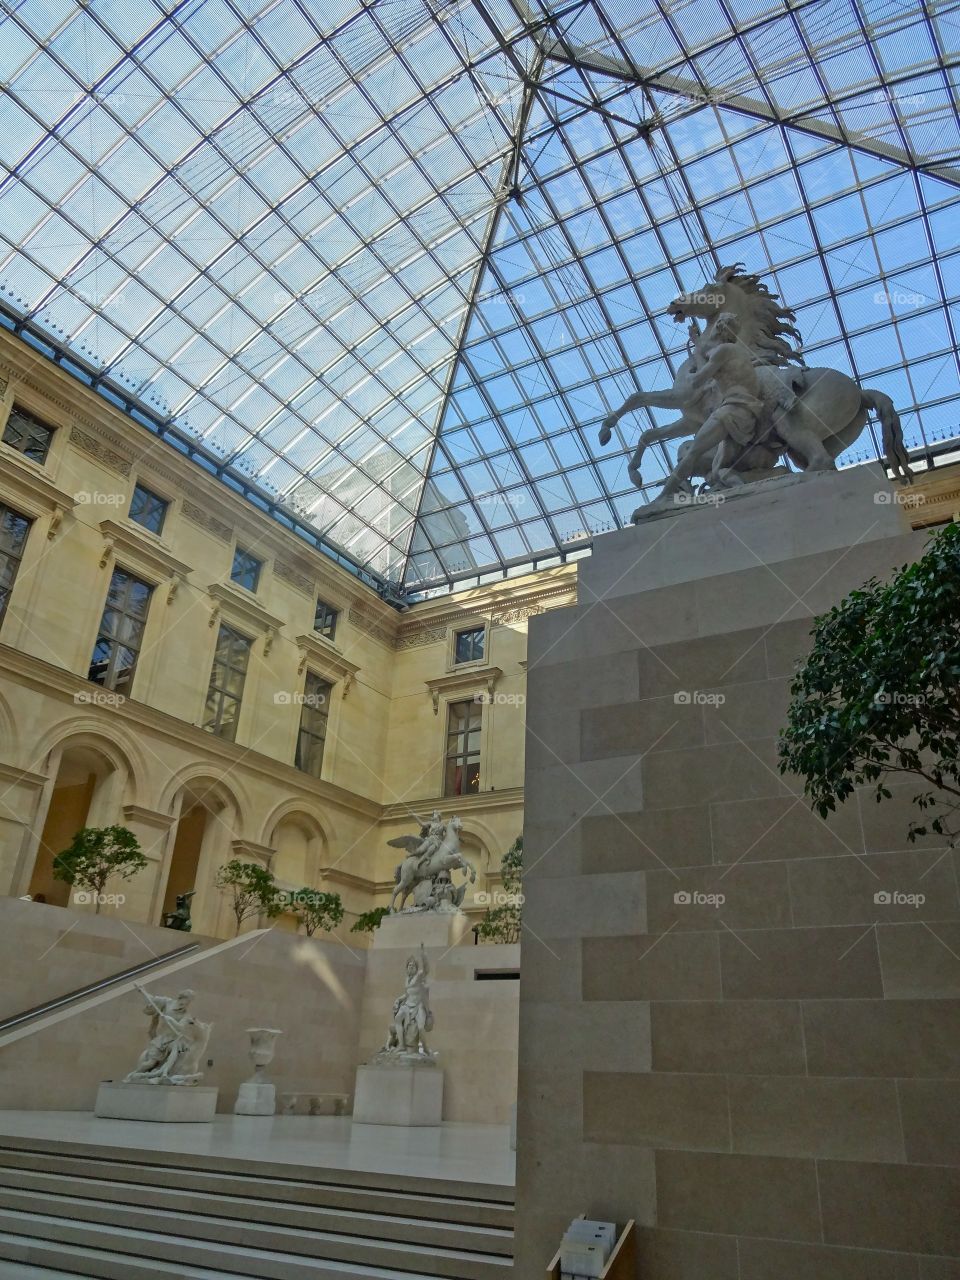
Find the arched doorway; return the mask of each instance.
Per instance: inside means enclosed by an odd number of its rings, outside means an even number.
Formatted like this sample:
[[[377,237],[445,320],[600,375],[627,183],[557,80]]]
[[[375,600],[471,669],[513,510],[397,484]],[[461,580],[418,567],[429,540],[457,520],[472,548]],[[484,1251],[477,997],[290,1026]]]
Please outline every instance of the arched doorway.
[[[77,831],[86,826],[108,826],[123,820],[119,815],[128,775],[117,762],[96,746],[84,745],[67,745],[62,749],[56,762],[56,773],[27,891],[34,898],[40,898],[53,905],[66,906],[71,903],[71,886],[53,876],[56,857],[68,847]]]
[[[272,863],[272,871],[279,887],[284,890],[294,891],[304,888],[323,890],[319,869],[323,864],[324,837],[316,822],[304,813],[291,813],[277,823],[269,844],[276,849]],[[297,932],[300,922],[292,912],[285,912],[275,920],[275,927],[291,932]]]
[[[168,863],[162,908],[163,913],[174,910],[178,894],[196,891],[191,903],[193,931],[214,936],[232,936],[233,929],[227,923],[222,896],[216,886],[215,879],[219,867],[232,857],[231,845],[236,836],[238,824],[238,805],[232,794],[222,783],[208,778],[195,778],[184,784],[174,800],[174,812],[179,814]]]

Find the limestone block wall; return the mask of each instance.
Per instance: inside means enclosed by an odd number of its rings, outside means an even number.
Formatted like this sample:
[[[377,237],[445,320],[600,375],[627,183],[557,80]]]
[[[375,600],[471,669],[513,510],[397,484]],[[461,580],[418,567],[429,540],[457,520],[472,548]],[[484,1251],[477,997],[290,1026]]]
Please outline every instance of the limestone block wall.
[[[861,469],[768,486],[717,508],[690,510],[598,540],[593,558],[581,567],[579,605],[535,621],[529,634],[524,921],[545,945],[524,945],[521,991],[517,1276],[539,1278],[568,1220],[579,1213],[640,1223],[642,1280],[942,1280],[960,1274],[960,1135],[955,1102],[960,1063],[960,909],[955,852],[906,842],[909,784],[883,806],[857,795],[827,824],[811,813],[797,779],[780,777],[775,761],[793,664],[809,643],[810,620],[873,574],[883,576],[919,554],[926,537],[912,533],[877,470]],[[891,904],[884,893],[923,893],[921,907]]]
[[[458,939],[452,935],[437,946],[435,934],[424,939],[430,974],[430,1002],[435,1018],[435,1030],[427,1037],[430,1048],[437,1051],[445,1073],[443,1120],[485,1124],[507,1125],[516,1095],[517,1047],[519,1012],[519,982],[508,978],[481,978],[476,975],[517,971],[520,963],[520,944],[473,944],[469,930]],[[418,948],[421,931],[417,916],[386,921],[367,956],[367,973],[360,1027],[359,1062],[367,1059],[385,1043],[395,998],[403,992],[407,956]],[[399,926],[397,938],[388,937],[391,925]]]

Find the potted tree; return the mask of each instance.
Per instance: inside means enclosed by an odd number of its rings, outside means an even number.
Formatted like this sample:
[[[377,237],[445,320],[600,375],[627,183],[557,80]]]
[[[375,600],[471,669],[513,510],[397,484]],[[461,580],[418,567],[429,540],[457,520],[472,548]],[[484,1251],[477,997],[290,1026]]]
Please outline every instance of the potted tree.
[[[127,828],[120,826],[84,827],[77,831],[69,847],[55,857],[53,868],[54,877],[76,887],[93,898],[96,913],[100,912],[106,884],[111,877],[123,880],[129,879],[149,864],[134,834]]]
[[[218,888],[229,896],[232,911],[236,921],[236,934],[239,935],[242,924],[248,917],[264,915],[271,919],[280,914],[283,909],[282,899],[274,878],[270,871],[256,863],[232,859],[218,869],[215,882]]]

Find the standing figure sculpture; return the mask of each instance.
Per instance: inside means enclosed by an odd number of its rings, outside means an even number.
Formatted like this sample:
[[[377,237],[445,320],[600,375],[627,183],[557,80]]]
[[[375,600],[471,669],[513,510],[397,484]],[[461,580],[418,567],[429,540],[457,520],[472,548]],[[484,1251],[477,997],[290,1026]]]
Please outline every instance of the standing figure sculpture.
[[[395,868],[394,879],[395,885],[390,906],[391,913],[401,910],[458,910],[466,891],[466,880],[456,889],[448,881],[439,883],[440,874],[457,868],[466,872],[471,883],[476,882],[476,870],[461,852],[459,838],[462,825],[460,818],[455,816],[445,824],[435,810],[429,823],[417,818],[421,826],[420,836],[400,836],[388,842],[389,846],[406,850],[408,856]],[[412,894],[414,898],[414,908],[405,908],[406,898]]]
[[[162,919],[163,927],[188,932],[192,930],[191,909],[191,900],[196,894],[196,890],[176,895],[175,909],[171,912],[164,912]]]
[[[634,522],[666,506],[691,474],[705,475],[708,488],[721,489],[778,474],[777,462],[784,456],[799,470],[835,470],[837,457],[857,440],[872,410],[879,420],[888,467],[904,482],[912,480],[899,417],[890,398],[878,390],[862,389],[847,375],[828,368],[806,368],[801,352],[801,335],[794,326],[795,316],[758,277],[737,264],[719,269],[713,281],[675,299],[666,310],[676,322],[689,322],[688,358],[679,366],[671,389],[636,393],[603,421],[599,443],[606,446],[620,417],[643,407],[675,409],[682,415],[668,426],[643,430],[627,471],[635,486],[642,487],[641,462],[648,445],[693,436],[692,448],[685,451],[682,467],[672,470],[663,497],[634,511]],[[753,364],[758,388],[752,390],[741,366],[736,382],[746,393],[739,408],[752,409],[746,400],[759,400],[755,426],[743,426],[743,413],[721,415],[742,422],[732,433],[719,431],[719,420],[715,417],[705,438],[698,434],[720,407],[733,408],[730,360],[726,355],[709,367],[717,346],[728,346],[733,341]],[[725,392],[714,374],[721,365],[727,368]],[[698,321],[707,321],[701,333]]]
[[[427,981],[429,974],[429,966],[424,948],[422,943],[418,954],[411,954],[406,961],[406,980],[404,993],[394,1001],[392,1018],[386,1043],[377,1056],[377,1061],[392,1061],[413,1056],[419,1059],[425,1058],[433,1061],[435,1055],[428,1049],[425,1034],[433,1030],[434,1020],[429,1005],[429,992]]]
[[[200,1065],[213,1025],[199,1021],[188,1010],[195,994],[190,990],[184,990],[175,997],[152,996],[138,984],[133,984],[145,999],[145,1011],[150,1018],[149,1041],[134,1069],[124,1078],[124,1083],[142,1083],[172,1085],[193,1085],[203,1078]]]

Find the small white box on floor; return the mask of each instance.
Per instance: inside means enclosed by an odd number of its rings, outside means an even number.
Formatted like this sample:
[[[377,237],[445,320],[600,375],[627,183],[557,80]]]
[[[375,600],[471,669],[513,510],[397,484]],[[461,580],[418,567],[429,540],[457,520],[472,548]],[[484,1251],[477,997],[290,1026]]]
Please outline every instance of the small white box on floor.
[[[443,1094],[443,1071],[434,1064],[363,1065],[357,1069],[353,1116],[354,1123],[405,1126],[437,1126],[441,1125]]]
[[[216,1112],[218,1089],[214,1087],[163,1085],[153,1085],[138,1083],[104,1082],[99,1085],[94,1111],[97,1117],[157,1122],[211,1122]]]
[[[241,1083],[233,1112],[238,1115],[271,1116],[276,1113],[276,1090],[273,1084],[251,1081]]]

